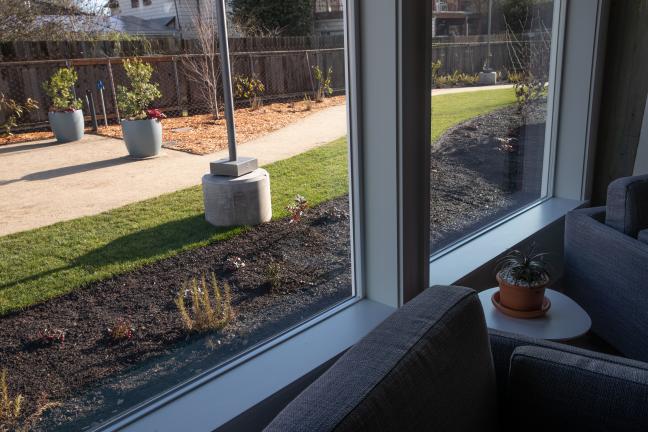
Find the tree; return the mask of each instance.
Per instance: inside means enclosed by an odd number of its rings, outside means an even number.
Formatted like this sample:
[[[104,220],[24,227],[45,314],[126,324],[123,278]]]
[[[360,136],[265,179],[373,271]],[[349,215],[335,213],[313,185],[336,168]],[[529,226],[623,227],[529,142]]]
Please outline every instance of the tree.
[[[262,33],[274,33],[279,32],[284,35],[293,36],[311,35],[313,28],[314,0],[232,0],[231,3],[234,20],[239,28],[247,29],[247,33],[257,34]]]
[[[214,118],[219,119],[219,101],[218,92],[220,76],[220,69],[217,65],[218,57],[216,5],[215,0],[203,0],[196,9],[186,0],[183,6],[191,12],[191,29],[195,37],[195,48],[199,51],[196,55],[182,56],[182,63],[187,79],[197,85],[200,92]]]

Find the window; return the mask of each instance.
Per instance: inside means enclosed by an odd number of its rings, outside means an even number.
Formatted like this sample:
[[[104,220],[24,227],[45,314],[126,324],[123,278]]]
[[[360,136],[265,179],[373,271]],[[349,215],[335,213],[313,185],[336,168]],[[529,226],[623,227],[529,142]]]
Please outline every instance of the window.
[[[143,0],[143,4],[144,6],[148,6],[152,4],[152,0]]]
[[[139,0],[131,0],[131,8],[138,8],[139,6]]]
[[[535,0],[531,2],[521,1],[494,2],[489,16],[488,2],[481,2],[482,8],[471,13],[473,18],[482,23],[477,43],[457,37],[451,42],[434,43],[432,50],[433,72],[430,243],[433,254],[549,195],[547,176],[552,139],[550,124],[554,83],[551,79],[552,51],[555,24],[553,19],[558,2]]]
[[[260,158],[271,179],[272,221],[249,227],[214,227],[205,221],[201,179],[211,160],[219,159],[228,145],[219,86],[205,80],[203,56],[147,57],[138,69],[137,79],[150,81],[161,93],[150,106],[164,112],[162,156],[145,160],[129,159],[120,124],[101,125],[100,135],[80,139],[75,157],[61,157],[61,165],[49,165],[55,146],[25,147],[30,159],[39,162],[21,172],[3,170],[0,201],[17,192],[18,181],[5,184],[5,176],[33,179],[28,184],[40,192],[37,207],[22,206],[11,223],[15,230],[0,237],[0,361],[13,397],[24,397],[18,425],[39,409],[41,392],[53,403],[37,426],[45,430],[81,430],[100,423],[198,375],[231,361],[355,296],[350,215],[349,147],[347,134],[345,55],[344,38],[334,37],[320,49],[311,49],[310,43],[285,49],[287,41],[272,37],[265,41],[276,49],[240,49],[231,53],[239,155]],[[133,86],[121,59],[99,59],[72,62],[80,80],[101,76],[105,87]],[[158,126],[157,120],[134,120],[146,115],[119,103],[120,117]],[[24,62],[19,67],[56,71],[62,62],[56,59],[46,66]],[[107,87],[104,100],[110,120],[118,115]],[[42,224],[36,221],[41,212],[62,217]],[[209,100],[217,88],[220,112],[213,111]],[[207,45],[196,49],[211,50],[216,33],[209,33]],[[285,128],[282,140],[275,140],[271,134]],[[24,82],[27,89],[42,88],[35,82]],[[37,222],[25,230],[22,219]],[[82,182],[85,175],[92,177],[92,185]],[[285,25],[299,25],[309,16]],[[7,67],[0,64],[1,80]],[[53,189],[65,194],[54,198]],[[91,204],[100,210],[86,211]]]

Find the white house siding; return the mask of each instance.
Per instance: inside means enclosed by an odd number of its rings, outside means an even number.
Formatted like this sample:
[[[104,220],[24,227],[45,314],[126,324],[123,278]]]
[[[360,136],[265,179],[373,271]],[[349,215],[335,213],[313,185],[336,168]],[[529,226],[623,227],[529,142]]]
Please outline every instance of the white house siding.
[[[145,20],[176,16],[175,6],[173,0],[151,0],[151,5],[144,5],[144,0],[138,0],[139,7],[135,8],[131,8],[131,0],[119,0],[119,9],[117,13],[113,13],[113,15],[134,16]]]

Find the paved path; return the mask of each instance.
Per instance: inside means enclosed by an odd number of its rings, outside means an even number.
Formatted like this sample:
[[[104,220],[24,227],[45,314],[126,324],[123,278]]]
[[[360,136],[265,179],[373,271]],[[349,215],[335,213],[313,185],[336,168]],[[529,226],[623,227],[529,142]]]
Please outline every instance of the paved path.
[[[502,89],[509,88],[513,88],[513,84],[500,84],[502,85],[480,86],[466,87],[452,88],[432,89],[432,96],[439,95],[458,93],[462,93],[476,91],[486,91]]]
[[[96,214],[107,210],[195,185],[200,184],[202,175],[209,171],[209,162],[226,156],[226,150],[203,156],[165,149],[162,156],[147,160],[135,160],[128,158],[124,143],[120,140],[87,134],[82,141],[59,145],[50,140],[0,146],[0,235],[5,235],[83,216]],[[240,145],[239,154],[243,156],[257,156],[261,165],[290,157],[346,135],[346,106],[336,106],[315,113],[293,124],[255,140]]]
[[[56,222],[99,213],[114,208],[199,184],[211,161],[226,156],[225,150],[204,156],[164,149],[161,157],[148,160],[133,160],[128,158],[123,141],[88,134],[81,142],[58,144],[50,140],[0,146],[0,236],[48,225]],[[256,156],[262,165],[293,156],[346,135],[346,117],[345,106],[336,106],[317,112],[291,125],[240,146],[239,154],[243,156]],[[495,86],[442,89],[433,89],[432,95],[497,89],[511,86]]]

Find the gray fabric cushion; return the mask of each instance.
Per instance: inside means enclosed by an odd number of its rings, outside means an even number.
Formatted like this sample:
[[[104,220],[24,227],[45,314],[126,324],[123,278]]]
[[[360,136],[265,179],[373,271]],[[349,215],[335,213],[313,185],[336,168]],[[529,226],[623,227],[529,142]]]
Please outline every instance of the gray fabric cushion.
[[[619,231],[636,238],[639,231],[648,227],[648,175],[626,177],[615,180],[608,187],[606,209],[606,224]]]
[[[419,431],[426,430],[451,431],[496,430],[496,412],[495,381],[482,308],[475,292],[466,288],[437,286],[428,289],[395,313],[346,353],[326,372],[281,412],[265,430],[286,432],[295,431]]]
[[[643,229],[645,230],[641,230],[638,234],[638,240],[644,243],[648,244],[648,229]]]
[[[648,431],[648,365],[578,349],[578,354],[562,349],[552,349],[541,347],[525,346],[516,348],[511,358],[508,393],[509,430],[542,431],[562,430],[577,431]]]
[[[565,259],[563,285],[567,295],[583,307],[592,318],[592,330],[625,355],[643,361],[648,361],[648,245],[618,231],[598,221],[603,211],[600,207],[569,212],[565,224]]]

